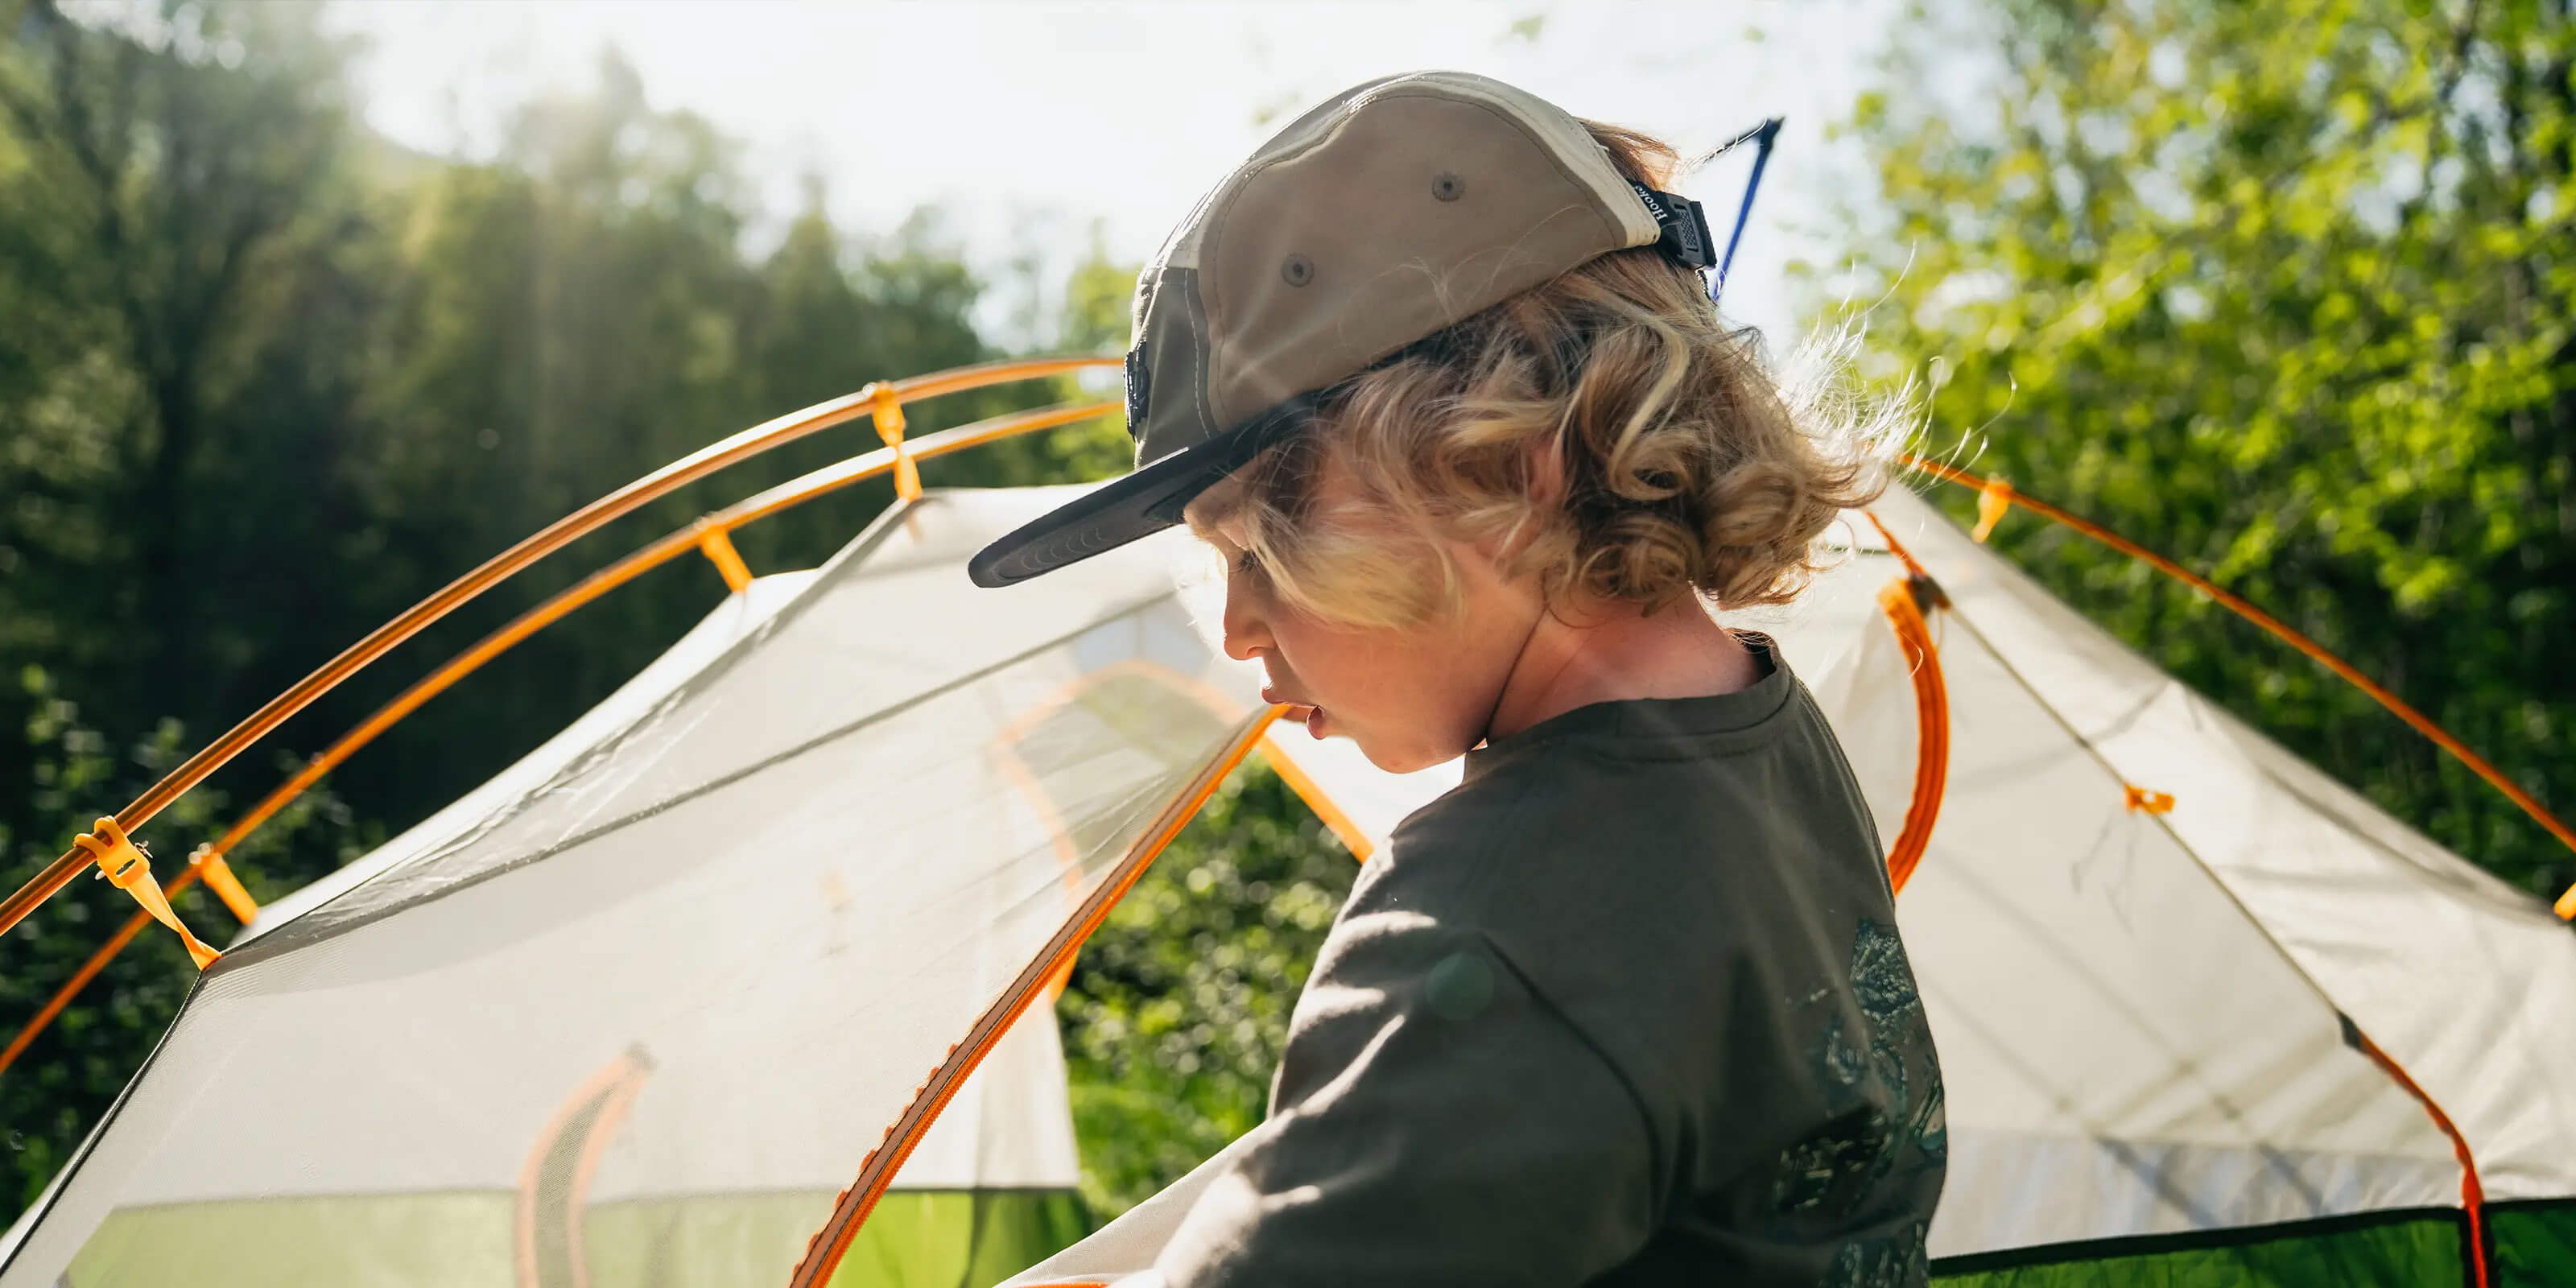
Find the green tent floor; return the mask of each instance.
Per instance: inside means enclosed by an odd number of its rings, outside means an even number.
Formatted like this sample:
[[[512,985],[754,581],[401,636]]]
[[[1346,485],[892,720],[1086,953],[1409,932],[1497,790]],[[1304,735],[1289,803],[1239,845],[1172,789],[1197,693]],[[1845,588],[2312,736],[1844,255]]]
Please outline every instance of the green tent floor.
[[[2265,1226],[2063,1244],[1936,1260],[1931,1281],[1942,1288],[2436,1288],[2473,1284],[2467,1258],[2467,1219],[2456,1209],[2430,1207]],[[2576,1285],[2576,1199],[2488,1205],[2490,1288],[2569,1288]]]
[[[64,1277],[67,1288],[127,1288],[181,1284],[197,1288],[518,1288],[515,1192],[482,1191],[169,1204],[117,1211],[90,1238]],[[792,1192],[593,1204],[584,1210],[582,1237],[589,1288],[773,1288],[785,1282],[835,1201],[830,1192]],[[1077,1194],[1063,1190],[895,1191],[885,1194],[831,1280],[833,1288],[985,1288],[1068,1245],[1089,1231],[1088,1216]],[[536,1279],[541,1288],[572,1288],[570,1264],[541,1256]]]

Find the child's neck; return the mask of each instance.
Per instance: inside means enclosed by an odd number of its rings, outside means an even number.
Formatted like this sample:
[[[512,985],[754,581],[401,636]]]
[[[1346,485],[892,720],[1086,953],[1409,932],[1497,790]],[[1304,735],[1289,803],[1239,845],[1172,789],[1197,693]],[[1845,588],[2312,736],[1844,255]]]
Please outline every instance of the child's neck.
[[[1505,682],[1486,736],[1499,739],[1580,706],[1615,700],[1712,696],[1738,691],[1760,680],[1763,672],[1748,648],[1693,601],[1646,614],[1622,603],[1540,614]]]

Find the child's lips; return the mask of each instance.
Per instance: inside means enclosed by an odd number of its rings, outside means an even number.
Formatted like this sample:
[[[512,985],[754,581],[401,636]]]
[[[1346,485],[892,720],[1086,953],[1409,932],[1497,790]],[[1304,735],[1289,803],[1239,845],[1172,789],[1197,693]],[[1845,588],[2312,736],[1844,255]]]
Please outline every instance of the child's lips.
[[[1274,686],[1266,686],[1259,692],[1263,702],[1287,707],[1281,714],[1282,719],[1304,725],[1311,736],[1320,739],[1325,736],[1323,730],[1324,713],[1318,705],[1298,702],[1278,692]]]

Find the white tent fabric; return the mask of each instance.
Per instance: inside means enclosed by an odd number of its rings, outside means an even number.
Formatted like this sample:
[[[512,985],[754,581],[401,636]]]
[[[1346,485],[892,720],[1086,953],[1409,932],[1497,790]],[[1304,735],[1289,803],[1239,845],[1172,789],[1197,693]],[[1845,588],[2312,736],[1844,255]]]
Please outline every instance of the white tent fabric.
[[[958,570],[981,541],[1060,496],[944,494],[880,524],[804,587],[739,601],[577,729],[302,905],[284,904],[214,970],[0,1267],[0,1286],[158,1284],[182,1266],[195,1284],[554,1282],[525,1270],[530,1209],[579,1211],[593,1284],[642,1283],[648,1260],[692,1283],[782,1283],[838,1191],[971,1018],[1016,974],[1100,875],[1257,706],[1249,677],[1202,645],[1173,592],[1169,543],[1152,543],[1013,592],[974,593]],[[1020,1025],[899,1175],[904,1187],[1070,1188],[1075,1166],[1053,1027]],[[777,1194],[795,1199],[793,1219],[744,1209]],[[303,1247],[318,1232],[341,1245],[326,1265]]]
[[[685,635],[595,707],[492,778],[358,860],[267,905],[234,937],[235,948],[279,927],[385,871],[445,845],[517,799],[539,789],[574,758],[648,713],[652,706],[782,608],[813,582],[816,572],[807,570],[756,577],[742,592],[730,595]]]
[[[2334,1006],[2394,1057],[2455,1122],[2469,1141],[2491,1199],[2576,1195],[2576,1024],[2576,937],[2535,898],[2512,889],[2425,838],[2156,669],[1908,494],[1895,494],[1880,510],[1956,604],[1945,653],[1981,651],[2038,701],[2107,772],[2177,801],[2157,822],[2196,865],[2206,871]],[[1953,709],[1969,715],[1953,680]]]

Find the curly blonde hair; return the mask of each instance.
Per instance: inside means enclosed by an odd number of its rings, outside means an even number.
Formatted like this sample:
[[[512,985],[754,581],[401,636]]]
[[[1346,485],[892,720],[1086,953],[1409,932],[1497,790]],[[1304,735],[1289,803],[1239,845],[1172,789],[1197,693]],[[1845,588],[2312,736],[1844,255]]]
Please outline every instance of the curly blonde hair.
[[[1843,509],[1867,505],[1884,488],[1883,427],[1828,413],[1814,396],[1789,397],[1766,375],[1750,335],[1722,324],[1696,272],[1645,246],[1614,252],[1454,324],[1325,392],[1311,427],[1262,453],[1191,507],[1190,522],[1205,536],[1226,523],[1285,603],[1323,620],[1358,626],[1404,626],[1459,604],[1463,584],[1446,540],[1506,553],[1506,576],[1534,575],[1552,605],[1569,593],[1656,608],[1696,596],[1728,609],[1789,602],[1818,568],[1816,540]],[[1678,156],[1668,145],[1635,131],[1585,122],[1625,176],[1664,189]],[[1352,500],[1331,508],[1317,503],[1327,473]]]

